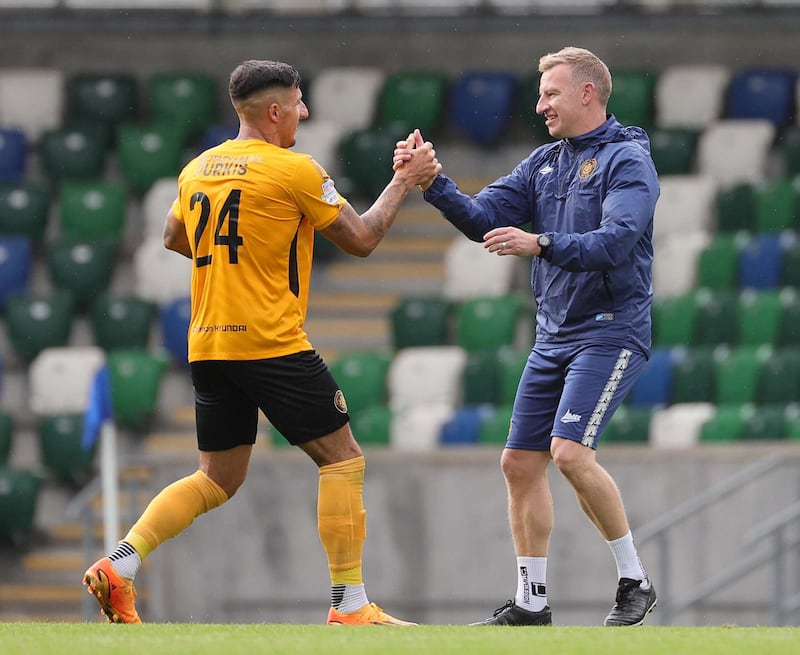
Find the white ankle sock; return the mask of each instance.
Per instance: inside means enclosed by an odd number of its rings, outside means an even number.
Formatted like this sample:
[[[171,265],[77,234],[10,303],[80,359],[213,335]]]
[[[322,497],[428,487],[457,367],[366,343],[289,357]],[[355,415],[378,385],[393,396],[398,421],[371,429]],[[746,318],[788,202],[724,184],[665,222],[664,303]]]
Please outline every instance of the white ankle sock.
[[[131,545],[126,542],[122,541],[117,546],[113,553],[109,554],[109,558],[115,571],[124,578],[133,579],[138,571],[142,562],[141,558],[137,552]]]
[[[518,581],[515,602],[517,606],[530,611],[540,611],[547,605],[546,586],[546,577],[547,557],[517,557],[517,577]]]
[[[343,613],[348,613],[353,612],[368,604],[368,602],[364,584],[355,585],[349,584],[338,584],[331,587],[331,606]]]
[[[618,578],[627,578],[642,581],[641,588],[648,589],[650,584],[641,562],[635,545],[633,539],[632,534],[629,530],[624,536],[612,541],[607,541],[616,562],[618,573]]]

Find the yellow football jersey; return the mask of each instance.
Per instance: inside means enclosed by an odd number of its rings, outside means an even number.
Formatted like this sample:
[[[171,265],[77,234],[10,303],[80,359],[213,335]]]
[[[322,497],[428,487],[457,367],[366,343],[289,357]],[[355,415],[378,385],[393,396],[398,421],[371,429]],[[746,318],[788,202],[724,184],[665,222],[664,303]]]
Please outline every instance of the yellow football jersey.
[[[330,226],[346,203],[325,171],[312,157],[257,140],[229,140],[204,152],[184,167],[179,177],[179,195],[172,208],[176,218],[185,225],[192,252],[193,266],[191,282],[192,313],[189,331],[189,360],[244,360],[276,357],[312,349],[304,328],[313,255],[314,232]]]

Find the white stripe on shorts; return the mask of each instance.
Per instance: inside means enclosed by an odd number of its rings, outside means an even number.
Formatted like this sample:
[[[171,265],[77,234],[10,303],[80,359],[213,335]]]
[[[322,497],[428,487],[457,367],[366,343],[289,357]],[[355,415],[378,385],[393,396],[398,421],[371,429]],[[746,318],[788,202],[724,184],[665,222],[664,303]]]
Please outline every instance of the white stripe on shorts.
[[[597,403],[594,408],[583,435],[581,442],[584,446],[594,447],[600,425],[608,409],[609,404],[615,393],[626,369],[628,366],[631,354],[631,350],[627,349],[622,349],[611,373],[599,398]]]

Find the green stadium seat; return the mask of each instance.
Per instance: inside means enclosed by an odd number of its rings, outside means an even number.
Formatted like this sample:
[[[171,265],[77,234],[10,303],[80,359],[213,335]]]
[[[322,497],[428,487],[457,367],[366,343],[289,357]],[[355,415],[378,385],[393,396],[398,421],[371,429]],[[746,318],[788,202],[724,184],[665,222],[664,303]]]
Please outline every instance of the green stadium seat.
[[[769,357],[772,351],[771,347],[753,347],[743,346],[735,348],[724,347],[716,349],[714,354],[715,364],[715,402],[720,405],[731,404],[744,404],[756,402],[764,364]]]
[[[688,348],[677,345],[672,352],[673,363],[672,384],[672,396],[671,400],[672,404],[704,402],[714,402],[715,396],[715,366],[712,349],[705,347]]]
[[[42,186],[25,182],[15,184],[8,184],[0,185],[0,234],[26,236],[37,242],[41,242],[47,225],[50,206],[50,195],[48,190]]]
[[[66,291],[56,291],[49,294],[26,293],[9,298],[6,306],[5,317],[8,335],[14,352],[24,361],[31,362],[44,348],[67,345],[71,334],[74,306],[72,294]]]
[[[141,193],[145,193],[156,180],[167,177],[176,177],[183,164],[183,136],[167,125],[146,125],[124,124],[119,127],[116,146],[119,168],[125,182],[135,191]]]
[[[168,357],[159,353],[152,353],[143,349],[112,350],[107,357],[114,417],[118,424],[136,432],[143,432],[150,426],[157,408],[162,380],[169,363]]]
[[[686,345],[692,344],[695,336],[698,313],[697,301],[694,292],[681,295],[655,298],[652,307],[653,344],[657,346]]]
[[[13,432],[14,428],[12,416],[7,411],[0,411],[0,467],[6,465],[9,459],[11,448],[13,441]]]
[[[798,220],[798,195],[792,180],[785,178],[760,183],[754,189],[754,193],[756,224],[755,228],[758,233],[778,232],[793,229],[800,227],[800,220]]]
[[[552,141],[543,116],[535,112],[539,96],[539,87],[541,75],[539,72],[520,76],[517,98],[516,120],[521,121],[537,143],[542,143]]]
[[[781,314],[777,334],[776,345],[780,347],[791,346],[800,346],[800,293],[797,288],[791,287],[785,287],[779,292],[779,297],[781,301]]]
[[[461,301],[456,308],[456,343],[468,351],[496,348],[514,344],[520,320],[523,314],[523,300],[517,295],[472,298]]]
[[[652,407],[632,407],[623,404],[615,412],[605,429],[602,437],[603,443],[647,443],[649,439],[650,427],[653,411]]]
[[[81,446],[84,427],[84,415],[80,413],[58,413],[42,417],[37,426],[37,431],[40,459],[41,463],[56,479],[59,483],[75,488],[80,488],[90,481],[93,475],[94,450],[84,450]]]
[[[504,445],[507,440],[510,427],[510,423],[513,410],[513,406],[508,404],[501,404],[483,414],[478,434],[478,443],[485,445]]]
[[[497,402],[502,405],[512,405],[514,402],[518,385],[530,354],[530,350],[521,350],[510,347],[503,347],[498,350],[499,378],[499,396]]]
[[[106,351],[130,348],[146,348],[149,342],[152,326],[158,311],[157,304],[139,297],[102,293],[92,304],[89,317],[95,343]]]
[[[416,296],[401,298],[390,314],[390,321],[393,347],[397,350],[408,347],[434,345],[444,345],[450,341],[450,318],[452,306],[451,301],[439,296]]]
[[[741,183],[722,188],[717,192],[716,203],[716,228],[718,233],[734,233],[742,231],[750,232],[755,230],[756,222],[756,215],[755,192],[752,184],[746,183]]]
[[[0,541],[7,543],[17,547],[27,542],[32,534],[41,484],[41,478],[33,472],[5,466],[0,468]]]
[[[371,407],[385,405],[387,401],[387,373],[391,359],[389,355],[376,352],[359,352],[355,353],[344,354],[336,358],[329,366],[331,372],[344,394],[351,417],[360,413]]]
[[[634,125],[646,128],[652,125],[654,110],[654,90],[657,76],[654,71],[623,71],[615,71],[613,78],[613,92],[609,100],[607,112],[613,114],[622,125],[629,126]]]
[[[784,169],[784,174],[788,176],[794,176],[800,174],[800,125],[786,126],[779,134],[776,145],[782,161]]]
[[[715,235],[709,245],[700,252],[697,261],[696,287],[716,291],[736,289],[738,285],[738,265],[740,252],[746,239],[742,233],[732,234],[723,232]]]
[[[462,374],[462,404],[467,405],[495,404],[499,401],[500,377],[500,369],[497,350],[490,349],[468,352],[464,370]]]
[[[217,96],[216,83],[211,75],[203,72],[185,71],[173,71],[154,74],[145,82],[148,96],[150,117],[153,122],[167,124],[182,134],[186,145],[188,140],[198,136],[217,119]]]
[[[693,173],[698,139],[698,131],[690,129],[668,128],[654,129],[650,134],[651,155],[659,175],[688,175]]]
[[[755,413],[755,407],[751,404],[740,405],[736,404],[718,405],[714,416],[702,425],[700,431],[700,443],[726,443],[740,441],[744,435],[745,422]]]
[[[136,119],[139,105],[139,92],[137,79],[131,73],[103,73],[86,72],[76,74],[67,81],[68,100],[71,120],[78,123],[99,124],[112,128],[122,123]]]
[[[738,344],[743,345],[777,344],[783,307],[779,292],[770,290],[745,290],[740,294],[737,308],[738,338]]]
[[[747,416],[744,421],[742,439],[750,441],[755,440],[782,440],[786,438],[788,433],[788,426],[785,405],[764,405],[756,407],[752,414]]]
[[[59,199],[61,237],[65,239],[94,241],[98,240],[120,242],[125,223],[127,206],[127,195],[124,186],[113,182],[93,181],[66,181],[61,184],[58,195]]]
[[[738,313],[738,293],[731,291],[724,291],[714,292],[707,289],[699,289],[696,293],[698,312],[693,343],[697,345],[712,346],[722,344],[736,344],[739,338],[737,317]]]
[[[448,80],[447,74],[431,71],[401,71],[389,75],[384,81],[378,100],[378,114],[377,125],[394,134],[407,135],[415,128],[419,128],[426,139],[435,134],[443,118]]]
[[[356,439],[360,445],[375,446],[388,446],[390,442],[391,428],[394,414],[392,410],[386,406],[372,406],[355,414],[351,414],[351,428]]]
[[[82,240],[76,241],[63,239],[48,244],[45,252],[47,265],[52,283],[56,288],[69,291],[74,295],[76,312],[86,312],[99,294],[107,289],[111,280],[116,261],[116,245],[110,242]]]
[[[407,135],[389,130],[375,129],[353,131],[343,138],[339,145],[339,155],[343,174],[352,186],[355,196],[371,199],[377,197],[392,177],[392,157],[397,140]]]
[[[43,170],[50,180],[55,182],[65,179],[92,179],[104,176],[107,154],[105,136],[100,129],[87,125],[71,125],[47,131],[43,136],[39,148]]]
[[[799,347],[787,348],[776,349],[763,361],[759,377],[756,398],[756,402],[763,405],[787,404],[797,402],[800,398],[800,351]]]

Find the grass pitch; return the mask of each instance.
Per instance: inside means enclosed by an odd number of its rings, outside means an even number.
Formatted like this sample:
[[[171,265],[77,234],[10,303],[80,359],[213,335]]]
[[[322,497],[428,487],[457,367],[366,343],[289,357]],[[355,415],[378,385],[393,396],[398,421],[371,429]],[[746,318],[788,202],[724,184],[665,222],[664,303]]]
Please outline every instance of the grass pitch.
[[[346,627],[279,624],[174,624],[112,625],[97,623],[17,623],[0,623],[0,651],[5,655],[187,655],[252,655],[256,653],[275,655],[421,655],[498,655],[506,653],[533,653],[540,655],[675,655],[700,653],[704,655],[797,655],[800,651],[800,628],[732,627],[677,627],[602,628],[598,627],[488,628],[461,626],[422,626],[418,628]]]

